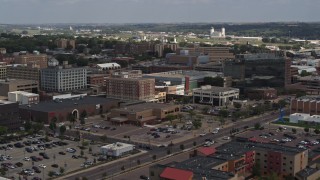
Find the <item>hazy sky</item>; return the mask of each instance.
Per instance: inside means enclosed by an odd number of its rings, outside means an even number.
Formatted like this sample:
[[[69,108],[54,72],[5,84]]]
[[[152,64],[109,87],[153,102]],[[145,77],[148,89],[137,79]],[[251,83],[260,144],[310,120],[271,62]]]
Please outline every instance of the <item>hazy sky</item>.
[[[320,0],[0,0],[0,23],[8,23],[12,24],[17,23],[140,23],[146,22],[150,23],[167,22],[261,22],[296,21],[320,21],[320,15],[319,11],[320,5]]]

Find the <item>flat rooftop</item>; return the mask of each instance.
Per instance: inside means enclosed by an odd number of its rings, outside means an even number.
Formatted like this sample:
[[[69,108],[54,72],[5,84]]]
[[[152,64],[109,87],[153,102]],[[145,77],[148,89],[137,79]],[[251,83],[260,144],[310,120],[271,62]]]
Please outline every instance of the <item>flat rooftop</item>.
[[[178,106],[176,105],[169,104],[157,103],[141,103],[143,104],[139,104],[127,106],[119,109],[118,110],[124,111],[128,111],[137,112],[150,109],[163,109],[173,106]]]
[[[173,71],[163,72],[157,73],[147,74],[144,76],[149,76],[156,77],[154,76],[161,77],[169,77],[184,78],[185,76],[196,77],[196,76],[209,77],[221,75],[223,74],[221,73],[207,71],[203,71],[187,70],[176,70],[178,71]]]
[[[11,83],[18,84],[29,84],[34,83],[38,84],[38,82],[34,80],[19,79],[10,79],[6,80],[0,80],[0,84],[13,84]]]
[[[207,92],[216,93],[230,91],[239,91],[239,89],[235,88],[226,87],[210,86],[202,86],[202,87],[194,89],[194,91],[199,91],[199,90]]]
[[[50,112],[57,111],[69,108],[74,108],[78,106],[85,105],[91,105],[104,104],[110,102],[116,102],[119,100],[114,99],[99,97],[87,96],[82,98],[80,97],[69,99],[62,99],[54,101],[54,100],[43,102],[37,103],[39,104],[27,105],[20,105],[19,108],[22,109],[26,109],[35,111],[46,112]]]
[[[17,103],[15,102],[7,101],[3,100],[0,100],[0,106],[3,105]]]

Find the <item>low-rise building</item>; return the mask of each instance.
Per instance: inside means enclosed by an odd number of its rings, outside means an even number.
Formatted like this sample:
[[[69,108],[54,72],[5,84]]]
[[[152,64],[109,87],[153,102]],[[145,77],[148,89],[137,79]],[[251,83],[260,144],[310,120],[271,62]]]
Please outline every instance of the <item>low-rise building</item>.
[[[20,91],[15,91],[13,92],[9,92],[8,95],[8,100],[12,102],[17,102],[21,105],[30,104],[38,104],[40,99],[38,94],[26,92]]]
[[[13,65],[7,66],[7,78],[12,79],[23,79],[32,80],[40,82],[40,68],[36,67],[31,64],[26,65],[16,64],[17,65]]]
[[[170,114],[175,115],[179,113],[180,111],[180,106],[178,105],[167,104],[161,103],[141,103],[143,104],[139,104],[128,106],[121,108],[117,109],[113,109],[107,119],[116,124],[123,124],[127,123],[137,125],[143,126],[145,124],[153,124],[163,121],[161,120],[165,120],[166,116]]]
[[[313,115],[320,115],[320,97],[318,96],[305,96],[303,97],[295,98],[291,99],[290,108],[290,114],[297,113],[303,113]]]
[[[289,116],[289,121],[292,123],[302,123],[300,122],[306,123],[319,124],[320,122],[320,115],[313,115],[301,113],[294,113]]]
[[[104,86],[105,84],[104,80],[105,76],[101,74],[88,74],[87,77],[87,85],[90,86]]]
[[[101,154],[105,156],[118,157],[127,154],[131,152],[135,149],[135,146],[131,144],[124,143],[118,142],[115,143],[103,146],[100,149]]]
[[[0,79],[4,79],[7,78],[7,63],[3,62],[0,62]]]
[[[224,106],[230,104],[231,104],[233,99],[238,99],[239,97],[239,89],[233,88],[229,88],[219,87],[207,85],[208,86],[203,86],[200,88],[194,89],[193,92],[193,102],[196,103],[200,103],[213,105],[218,106]]]
[[[42,121],[45,123],[50,123],[51,120],[54,119],[58,120],[60,122],[67,121],[71,114],[75,119],[79,119],[81,114],[85,111],[88,116],[98,115],[102,113],[109,112],[111,108],[117,108],[119,101],[114,99],[110,99],[99,97],[86,96],[82,96],[76,97],[72,96],[71,98],[67,98],[65,99],[61,98],[57,98],[53,100],[42,102],[37,103],[39,104],[25,105],[19,105],[19,109],[21,117],[25,120]]]
[[[251,99],[261,100],[261,99],[265,100],[276,99],[277,97],[277,90],[274,88],[249,88],[251,89],[247,89],[245,93],[248,98]]]
[[[16,64],[27,64],[32,63],[40,67],[41,68],[47,68],[48,66],[48,60],[47,55],[43,54],[21,54],[17,56],[15,56],[15,60],[14,60]]]
[[[38,81],[21,79],[9,79],[5,80],[0,80],[0,96],[7,96],[8,94],[8,92],[19,91],[23,91],[31,93],[37,93],[39,89],[39,86]]]
[[[104,73],[108,72],[112,70],[116,70],[121,69],[121,66],[117,63],[105,63],[103,64],[97,64],[97,66],[96,67],[98,72],[103,73]]]

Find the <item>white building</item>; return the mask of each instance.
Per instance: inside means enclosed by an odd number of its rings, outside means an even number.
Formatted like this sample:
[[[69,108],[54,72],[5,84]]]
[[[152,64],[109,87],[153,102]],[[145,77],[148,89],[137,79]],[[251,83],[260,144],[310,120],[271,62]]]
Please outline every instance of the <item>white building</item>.
[[[12,92],[8,92],[8,100],[12,102],[17,102],[21,105],[30,104],[34,104],[39,103],[39,95],[37,94],[21,91],[16,91]]]
[[[233,88],[218,87],[214,86],[206,85],[207,86],[203,86],[200,88],[193,89],[193,102],[195,103],[208,104],[218,106],[224,106],[232,103],[233,100],[239,98],[239,89]]]
[[[118,157],[126,153],[128,153],[134,150],[135,148],[135,146],[130,144],[122,143],[118,142],[116,143],[115,143],[107,145],[101,147],[100,150],[103,155],[109,156]]]
[[[213,26],[210,30],[210,36],[211,38],[218,37],[222,37],[222,38],[226,37],[225,28],[221,28],[221,31],[215,31],[214,27]]]
[[[295,114],[291,114],[289,118],[291,119],[289,121],[292,123],[306,122],[313,123],[320,123],[320,115],[314,115],[310,116],[309,114],[299,113],[293,113]]]
[[[117,63],[105,63],[103,64],[97,64],[97,67],[99,71],[105,71],[112,70],[121,69],[121,66]]]
[[[42,90],[48,91],[51,92],[68,92],[75,90],[86,89],[87,87],[87,69],[83,67],[71,68],[73,67],[63,66],[57,66],[55,67],[50,67],[45,69],[41,69],[41,86]]]

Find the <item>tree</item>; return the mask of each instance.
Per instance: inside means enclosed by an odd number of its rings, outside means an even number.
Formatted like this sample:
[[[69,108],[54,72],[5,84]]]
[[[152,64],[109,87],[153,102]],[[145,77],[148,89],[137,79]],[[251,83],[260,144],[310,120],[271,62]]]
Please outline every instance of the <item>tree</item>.
[[[107,176],[107,172],[104,172],[102,175],[103,178]]]
[[[2,135],[7,134],[8,128],[3,126],[0,126],[0,135]]]
[[[181,151],[182,150],[184,150],[184,145],[182,143],[180,146]]]
[[[88,178],[87,177],[83,177],[80,179],[84,180],[88,180]]]
[[[62,175],[65,171],[66,170],[62,167],[61,166],[59,170]]]
[[[239,103],[235,102],[234,104],[233,102],[233,106],[237,109],[240,109],[242,107],[241,103]]]
[[[63,136],[66,131],[66,126],[62,125],[61,127],[60,125],[59,132],[60,130],[60,135],[62,135]]]
[[[140,165],[141,163],[140,159],[137,160],[137,165]]]
[[[309,132],[309,128],[307,127],[303,129],[305,130],[304,131],[307,133]]]
[[[180,124],[182,121],[183,116],[184,118],[183,114],[179,113],[177,115],[177,119],[178,117]]]
[[[195,140],[193,143],[193,146],[196,146],[197,144],[197,142]]]
[[[292,128],[292,133],[296,134],[297,130],[294,128]]]
[[[85,110],[83,110],[80,116],[83,118],[87,117],[87,111]]]
[[[167,153],[168,155],[171,154],[171,150],[169,149],[167,149]]]
[[[154,160],[156,160],[157,156],[155,155],[153,155],[152,158]]]
[[[227,116],[228,118],[229,112],[228,110],[220,110],[219,112],[219,116],[222,117],[226,118]]]
[[[126,170],[125,169],[124,164],[121,168],[122,171]]]
[[[44,124],[42,123],[36,123],[34,124],[33,125],[33,131],[34,133],[38,133],[40,131],[44,128]]]
[[[53,121],[51,121],[49,125],[49,127],[52,131],[56,132],[55,131],[57,127],[56,128],[56,123]]]
[[[82,116],[80,119],[80,124],[83,125],[85,124],[85,120]]]
[[[172,122],[175,118],[176,120],[176,116],[172,114],[168,114],[166,117],[166,119],[170,121],[170,124],[172,124]]]
[[[166,57],[166,54],[171,53],[173,53],[173,50],[170,48],[164,48],[163,53],[163,57]]]
[[[192,110],[188,112],[191,120],[193,120],[193,117],[197,114]]]
[[[296,93],[296,98],[298,98],[306,95],[306,92],[302,91],[300,91]]]
[[[90,155],[92,153],[92,149],[90,145],[89,150]]]
[[[74,117],[72,113],[70,113],[67,115],[67,119],[70,123],[74,124],[76,122],[76,118]]]
[[[84,155],[84,151],[82,149],[80,152],[81,157],[85,156]]]
[[[314,133],[318,135],[319,133],[320,135],[320,130],[319,129],[315,129],[314,132]]]
[[[49,170],[48,175],[49,177],[53,177],[55,173],[56,172],[50,171]]]
[[[29,132],[27,131],[31,130],[32,126],[31,121],[26,121],[24,125],[25,131]]]
[[[202,122],[200,120],[196,119],[197,120],[193,120],[192,123],[195,128],[195,129],[199,129],[202,125]]]
[[[257,123],[254,124],[254,128],[257,130],[259,130],[261,128],[261,124],[257,122]]]
[[[302,70],[300,74],[301,77],[310,76],[312,73],[305,71],[307,70]]]
[[[224,125],[225,124],[225,120],[223,116],[221,116],[219,117],[218,118],[219,123],[220,121],[220,125]]]
[[[102,136],[100,136],[100,140],[103,142],[106,142],[107,140],[107,136],[105,134]]]

